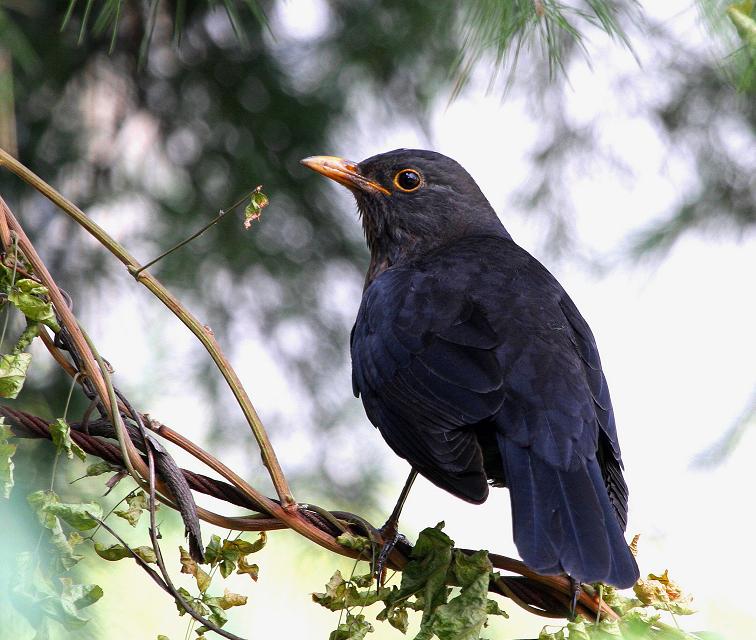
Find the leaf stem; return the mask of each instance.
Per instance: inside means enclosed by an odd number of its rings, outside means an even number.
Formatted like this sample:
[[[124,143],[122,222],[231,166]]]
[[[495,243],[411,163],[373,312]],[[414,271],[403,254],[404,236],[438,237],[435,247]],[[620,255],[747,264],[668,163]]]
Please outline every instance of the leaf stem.
[[[1,349],[4,342],[10,315],[11,304],[6,301],[5,310],[5,314],[2,332],[0,335],[0,347]],[[18,260],[14,258],[14,265],[11,282],[11,288],[14,286],[16,277]],[[14,252],[17,257],[18,249],[18,235],[11,233],[13,240]],[[3,201],[3,209],[7,208]]]
[[[226,214],[232,211],[241,204],[255,192],[252,190],[229,207],[224,209],[220,209],[218,214],[208,223],[193,234],[166,251],[162,253],[155,258],[133,271],[130,270],[132,276],[137,279],[142,272],[170,254],[194,240],[220,221]]]

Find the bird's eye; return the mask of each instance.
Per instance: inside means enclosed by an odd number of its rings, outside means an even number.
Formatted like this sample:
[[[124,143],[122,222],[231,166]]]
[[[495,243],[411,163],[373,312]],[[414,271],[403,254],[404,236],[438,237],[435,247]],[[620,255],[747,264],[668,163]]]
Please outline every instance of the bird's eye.
[[[422,179],[419,173],[412,169],[403,169],[396,174],[394,178],[394,184],[401,190],[405,192],[412,192],[418,189],[422,184]]]

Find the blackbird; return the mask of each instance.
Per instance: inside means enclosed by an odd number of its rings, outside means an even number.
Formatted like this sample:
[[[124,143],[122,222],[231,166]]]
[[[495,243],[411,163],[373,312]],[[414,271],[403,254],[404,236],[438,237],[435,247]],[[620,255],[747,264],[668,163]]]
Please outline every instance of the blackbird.
[[[351,336],[353,393],[361,397],[367,416],[393,450],[434,484],[471,503],[485,502],[491,486],[506,486],[510,491],[514,541],[525,564],[543,575],[566,574],[578,582],[600,582],[628,588],[640,574],[625,539],[628,494],[610,397],[592,331],[564,289],[544,266],[514,242],[472,177],[454,160],[433,151],[398,149],[356,163],[332,156],[308,157],[301,163],[349,188],[355,197],[371,256],[361,304]]]

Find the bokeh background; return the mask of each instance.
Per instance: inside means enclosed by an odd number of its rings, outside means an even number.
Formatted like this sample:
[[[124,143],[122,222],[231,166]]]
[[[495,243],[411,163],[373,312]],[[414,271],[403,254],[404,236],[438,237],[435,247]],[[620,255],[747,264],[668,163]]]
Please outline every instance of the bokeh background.
[[[61,29],[68,3],[2,0],[0,4],[0,130],[21,161],[74,201],[144,262],[184,238],[252,187],[262,183],[272,203],[248,232],[234,214],[151,270],[216,332],[251,395],[299,500],[357,512],[379,523],[390,510],[407,471],[367,422],[349,381],[348,336],[360,299],[367,254],[350,194],[298,165],[305,155],[335,154],[356,160],[397,147],[431,148],[456,158],[474,176],[515,239],[544,262],[571,294],[596,334],[615,405],[631,494],[629,534],[640,533],[640,571],[661,573],[665,568],[694,596],[699,613],[683,625],[744,638],[756,628],[751,581],[756,567],[753,550],[754,366],[756,360],[753,231],[756,214],[756,101],[739,83],[732,53],[738,42],[716,2],[625,3],[619,21],[633,48],[584,23],[584,46],[565,40],[556,68],[536,42],[522,50],[514,70],[496,59],[496,44],[481,38],[480,16],[456,3],[283,0],[253,4],[268,16],[264,22],[244,3],[187,2],[179,39],[173,2],[125,3],[114,38],[80,5]],[[254,441],[226,388],[198,343],[108,255],[60,212],[7,172],[1,172],[0,192],[26,227],[57,280],[74,297],[76,314],[116,371],[116,383],[138,407],[202,444],[272,496]],[[309,601],[338,567],[349,573],[351,566],[286,532],[275,532],[259,557],[260,581],[231,580],[228,587],[251,597],[247,607],[232,610],[228,629],[247,637],[326,637],[339,618]],[[189,623],[135,565],[88,558],[74,569],[78,580],[103,584],[106,597],[86,611],[92,621],[70,638],[185,637]],[[13,608],[13,556],[36,546],[39,533],[23,496],[50,483],[52,452],[48,444],[23,442],[16,456],[17,485],[10,501],[0,501],[0,638],[33,638],[33,623]],[[458,545],[514,555],[506,490],[494,491],[484,507],[468,506],[421,480],[410,497],[401,526],[410,537],[441,520]],[[63,413],[69,382],[38,349],[30,378],[17,405],[53,419]],[[545,622],[504,604],[513,619],[492,623],[489,638],[534,637]],[[79,499],[104,492],[101,480],[67,483],[82,474],[83,466],[61,465],[54,484],[60,495]],[[181,539],[181,523],[168,513],[162,515],[166,550]],[[118,528],[136,544],[147,544],[145,525]],[[380,623],[371,638],[399,637],[399,632]],[[112,505],[131,488],[118,486],[104,502]],[[69,416],[81,415],[85,401],[75,395]]]

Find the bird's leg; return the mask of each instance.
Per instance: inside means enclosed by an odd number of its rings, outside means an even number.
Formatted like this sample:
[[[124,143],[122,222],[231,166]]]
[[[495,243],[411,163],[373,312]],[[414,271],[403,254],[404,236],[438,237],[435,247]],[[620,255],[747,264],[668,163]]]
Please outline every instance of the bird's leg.
[[[410,473],[401,492],[396,504],[391,514],[388,519],[379,531],[384,542],[375,565],[374,574],[379,584],[382,585],[385,565],[391,552],[399,539],[398,524],[399,518],[402,510],[412,486],[417,476],[417,472],[413,469]]]
[[[577,580],[572,577],[573,576],[568,576],[570,581],[571,593],[570,618],[574,620],[576,613],[577,602],[581,591],[581,583]]]

